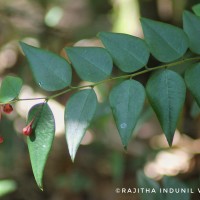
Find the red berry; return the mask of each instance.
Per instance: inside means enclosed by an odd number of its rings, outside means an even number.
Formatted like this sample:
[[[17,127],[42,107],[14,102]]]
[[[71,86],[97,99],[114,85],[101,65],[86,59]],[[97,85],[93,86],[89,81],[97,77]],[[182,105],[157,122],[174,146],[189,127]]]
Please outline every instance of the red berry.
[[[29,125],[24,128],[23,129],[23,134],[26,136],[30,136],[32,132],[32,127]]]
[[[32,120],[27,126],[23,128],[23,134],[26,136],[30,136],[31,135],[33,128],[32,130],[32,125],[34,120]]]
[[[8,114],[10,114],[13,110],[13,108],[11,104],[5,104],[3,107],[3,111]]]
[[[1,135],[0,138],[0,144],[4,142],[4,139]]]

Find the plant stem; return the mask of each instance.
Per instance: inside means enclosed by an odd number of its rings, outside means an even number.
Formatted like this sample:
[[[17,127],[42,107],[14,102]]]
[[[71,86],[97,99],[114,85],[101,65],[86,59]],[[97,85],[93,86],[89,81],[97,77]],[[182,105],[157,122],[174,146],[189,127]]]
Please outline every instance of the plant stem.
[[[9,103],[14,103],[18,101],[22,101],[37,100],[43,99],[47,101],[51,99],[53,99],[64,94],[69,92],[72,91],[84,88],[92,88],[98,85],[111,81],[121,79],[125,79],[132,78],[139,75],[144,74],[148,72],[153,71],[160,69],[171,67],[182,64],[187,62],[196,61],[200,61],[200,57],[199,56],[197,57],[189,58],[180,60],[175,62],[162,65],[151,68],[147,68],[147,66],[143,71],[132,73],[133,74],[128,74],[109,78],[95,83],[82,86],[71,86],[64,90],[56,94],[52,95],[48,97],[30,98],[19,99],[15,99],[7,103]],[[0,103],[0,105],[5,104],[7,104],[5,103]]]
[[[20,101],[27,101],[40,100],[48,100],[48,97],[40,97],[38,98],[29,98],[19,99],[17,98],[13,100],[6,103],[0,103],[0,105],[3,105],[9,103],[9,104],[14,103]]]

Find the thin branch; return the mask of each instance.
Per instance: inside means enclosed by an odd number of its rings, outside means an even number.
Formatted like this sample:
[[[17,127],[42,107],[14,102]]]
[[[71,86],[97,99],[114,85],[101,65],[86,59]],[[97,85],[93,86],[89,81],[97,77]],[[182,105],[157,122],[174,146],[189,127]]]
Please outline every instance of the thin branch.
[[[47,101],[51,99],[53,99],[64,94],[72,91],[77,90],[84,88],[92,88],[98,85],[111,81],[121,79],[126,79],[135,77],[139,75],[144,74],[148,72],[153,71],[160,69],[167,68],[182,64],[187,62],[194,61],[200,61],[200,57],[192,57],[194,58],[189,58],[181,60],[171,63],[169,63],[151,68],[146,68],[142,71],[133,73],[132,74],[128,74],[120,76],[112,77],[109,78],[95,83],[82,86],[70,86],[66,89],[58,93],[47,97],[29,98],[19,99],[15,99],[7,103],[14,103],[20,101],[25,101],[38,100],[42,99]],[[0,105],[7,104],[5,103],[0,103]]]

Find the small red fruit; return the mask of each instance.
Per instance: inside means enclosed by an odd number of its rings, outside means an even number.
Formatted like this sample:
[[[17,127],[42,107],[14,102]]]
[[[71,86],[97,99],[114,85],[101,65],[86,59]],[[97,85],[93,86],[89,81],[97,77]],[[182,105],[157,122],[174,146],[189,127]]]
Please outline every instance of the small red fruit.
[[[32,127],[28,125],[28,127],[27,125],[24,129],[23,127],[23,133],[25,136],[29,136],[32,132]]]
[[[5,104],[3,107],[3,111],[8,114],[10,114],[13,110],[13,108],[11,104]]]
[[[32,120],[27,126],[23,128],[23,135],[28,136],[30,136],[32,132],[33,128],[32,130],[32,125],[34,120]]]
[[[0,138],[0,144],[4,142],[4,139],[1,135]]]

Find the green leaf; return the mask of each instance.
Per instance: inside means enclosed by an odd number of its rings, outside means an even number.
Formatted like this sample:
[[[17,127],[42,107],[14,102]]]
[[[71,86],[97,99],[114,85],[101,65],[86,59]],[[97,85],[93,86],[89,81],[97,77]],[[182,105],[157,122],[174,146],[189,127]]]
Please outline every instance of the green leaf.
[[[65,116],[66,134],[66,138],[68,145],[69,152],[71,157],[72,161],[74,161],[76,153],[82,139],[85,134],[86,130],[89,126],[93,117],[94,117],[95,112],[97,104],[97,98],[95,93],[93,89],[86,89],[78,92],[71,96],[66,105],[65,112]]]
[[[131,138],[132,134],[143,107],[144,102],[145,98],[145,91],[143,85],[138,82],[134,80],[128,80],[123,82],[119,85],[112,89],[111,94],[110,92],[109,98],[110,104],[116,124],[123,144],[125,149],[127,148],[128,143]]]
[[[156,59],[162,62],[170,62],[175,60],[183,56],[187,49],[189,45],[187,35],[180,28],[173,26],[172,25],[159,22],[144,18],[142,18],[141,21],[142,26],[145,38],[145,40],[147,43],[150,49],[150,51]]]
[[[22,87],[23,82],[22,81],[20,78],[11,76],[6,76],[3,80],[1,84],[0,93],[0,102],[5,103],[10,101],[16,98],[19,94]]]
[[[28,146],[31,162],[32,167],[35,179],[40,189],[43,189],[43,185],[42,182],[45,165],[52,145],[55,133],[55,122],[53,114],[50,108],[47,103],[42,103],[34,106],[33,106],[29,112],[28,117],[28,123],[30,123],[30,121],[34,119],[33,126],[33,131],[31,135],[27,139]]]
[[[189,46],[192,52],[199,54],[200,54],[200,38],[199,40],[200,32],[200,17],[193,14],[187,11],[184,11],[183,18],[183,24],[184,30],[188,36],[189,40]]]
[[[34,77],[38,85],[43,89],[47,91],[55,91],[60,90],[70,85],[71,83],[72,74],[71,67],[67,61],[63,58],[51,52],[47,51],[28,45],[24,43],[20,42],[20,44],[28,60]]]
[[[151,179],[144,175],[145,174],[141,171],[137,172],[137,182],[138,188],[144,188],[144,192],[140,192],[140,196],[142,200],[159,200],[163,199],[162,196],[161,192],[160,194],[159,191],[160,187],[158,183],[155,181]],[[145,192],[146,189],[149,189],[150,190],[150,194],[149,192]]]
[[[111,56],[108,53],[104,48],[94,47],[68,47],[70,48],[65,48],[67,54],[70,60],[78,75],[82,80],[94,82],[100,81],[106,79],[111,74],[113,65]]]
[[[145,42],[141,39],[127,34],[115,33],[104,32],[100,32],[98,35],[104,45],[113,58],[114,62],[119,68],[121,70],[125,72],[133,72],[138,70],[145,66],[147,63],[149,58],[149,54],[150,54],[147,46]]]
[[[163,181],[163,189],[168,189],[168,191],[165,195],[165,200],[175,200],[179,199],[184,200],[190,200],[190,194],[191,188],[188,188],[184,183],[177,179],[173,177],[164,177],[162,183]],[[187,192],[183,192],[184,189]],[[177,193],[175,192],[176,190],[177,192]],[[182,189],[182,193],[181,191]]]
[[[186,70],[185,75],[185,81],[188,88],[190,90],[196,101],[200,108],[200,88],[199,90],[200,80],[199,76],[200,72],[200,63],[196,63],[198,64],[195,64],[191,67]]]
[[[185,84],[181,76],[177,74],[177,73],[167,69],[159,71],[151,76],[147,83],[146,89],[148,98],[150,103],[154,110],[157,116],[165,135],[170,146],[172,145],[172,143],[179,116],[184,103],[186,90]]]
[[[200,3],[195,5],[192,7],[193,12],[198,16],[200,16]]]

